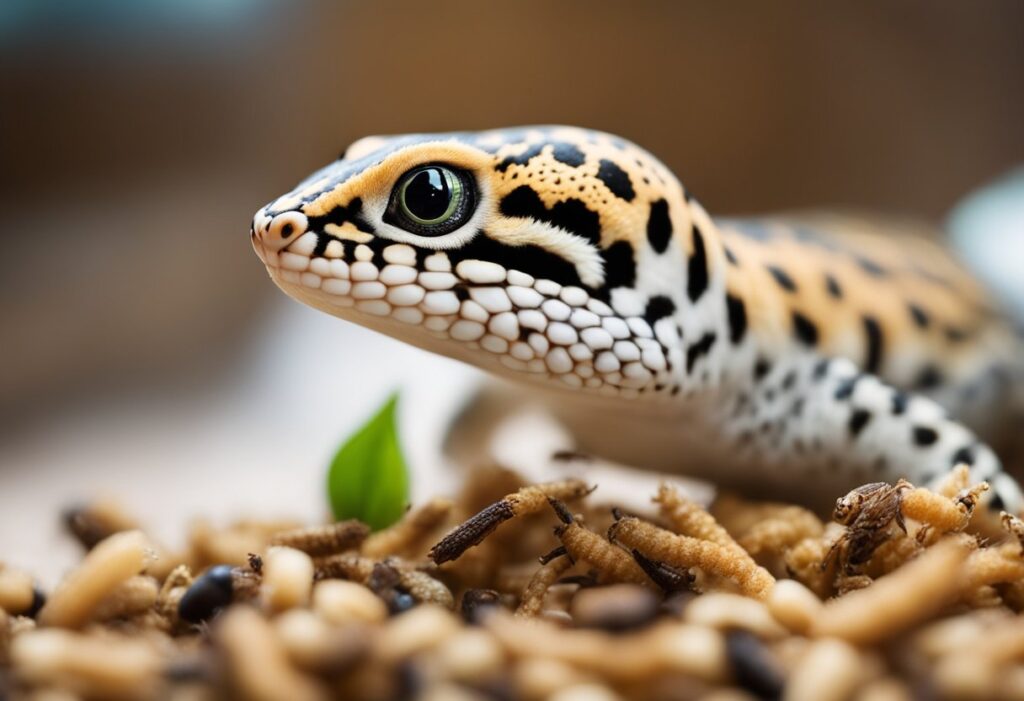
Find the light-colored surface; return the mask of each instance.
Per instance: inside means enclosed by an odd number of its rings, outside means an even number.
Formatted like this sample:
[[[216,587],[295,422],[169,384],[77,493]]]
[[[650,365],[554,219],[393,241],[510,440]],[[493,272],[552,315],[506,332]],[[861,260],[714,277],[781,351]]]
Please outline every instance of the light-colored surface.
[[[325,469],[337,445],[395,389],[402,389],[399,418],[406,455],[414,467],[413,498],[444,492],[454,474],[440,467],[439,447],[444,427],[479,375],[466,367],[283,300],[274,309],[262,331],[219,385],[211,385],[200,396],[171,400],[157,396],[107,400],[46,422],[44,430],[26,433],[0,448],[0,559],[36,573],[49,585],[81,556],[78,546],[63,532],[59,518],[62,508],[102,494],[121,499],[156,538],[173,546],[181,543],[189,520],[201,516],[220,522],[240,515],[289,516],[311,521],[327,514],[324,486]]]
[[[1021,262],[1024,258],[1024,167],[1020,167],[969,195],[951,212],[948,224],[952,241],[964,259],[997,293],[1020,322],[1024,324],[1024,278],[1021,274]]]

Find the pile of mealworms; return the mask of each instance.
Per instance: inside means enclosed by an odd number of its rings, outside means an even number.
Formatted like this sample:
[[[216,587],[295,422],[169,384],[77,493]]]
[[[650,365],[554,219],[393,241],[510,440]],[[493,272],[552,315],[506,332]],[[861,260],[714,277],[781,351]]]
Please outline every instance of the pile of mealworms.
[[[251,520],[221,526],[195,522],[181,551],[169,549],[146,535],[134,518],[116,503],[96,502],[68,511],[65,524],[86,550],[82,561],[51,591],[43,593],[27,573],[0,565],[0,698],[25,699],[552,699],[558,701],[630,699],[1024,699],[1024,522],[1011,514],[993,515],[983,505],[987,484],[970,484],[967,468],[959,468],[934,490],[902,482],[865,485],[840,498],[827,521],[797,505],[759,502],[722,494],[707,509],[670,484],[662,485],[645,513],[625,513],[596,485],[577,479],[530,485],[508,469],[475,471],[457,496],[414,505],[398,523],[375,533],[356,520],[317,525]]]

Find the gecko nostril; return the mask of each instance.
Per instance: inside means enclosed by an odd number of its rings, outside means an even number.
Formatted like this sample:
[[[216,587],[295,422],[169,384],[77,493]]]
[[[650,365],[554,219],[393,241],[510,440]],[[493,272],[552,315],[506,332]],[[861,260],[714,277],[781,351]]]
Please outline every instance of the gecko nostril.
[[[300,212],[294,211],[290,211],[277,214],[268,224],[267,236],[269,240],[283,242],[295,236],[300,235],[305,232],[308,225],[308,220],[306,216]]]
[[[281,250],[285,248],[293,241],[307,231],[309,224],[307,216],[300,211],[290,210],[269,216],[261,211],[254,220],[253,227],[255,238],[264,247],[271,251]]]

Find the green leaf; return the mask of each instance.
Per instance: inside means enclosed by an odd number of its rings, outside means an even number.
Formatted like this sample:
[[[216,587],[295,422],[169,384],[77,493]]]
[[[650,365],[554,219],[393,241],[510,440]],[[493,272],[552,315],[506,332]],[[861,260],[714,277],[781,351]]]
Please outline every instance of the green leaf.
[[[395,523],[405,512],[408,500],[408,472],[399,443],[395,416],[398,394],[394,393],[382,408],[339,448],[330,465],[327,483],[329,500],[336,520],[359,519],[376,531]]]

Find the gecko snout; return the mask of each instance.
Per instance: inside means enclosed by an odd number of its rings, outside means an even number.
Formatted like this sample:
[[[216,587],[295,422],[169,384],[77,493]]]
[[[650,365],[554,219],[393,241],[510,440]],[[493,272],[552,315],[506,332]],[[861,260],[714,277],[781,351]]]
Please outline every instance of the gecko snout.
[[[270,214],[264,208],[257,212],[252,223],[250,234],[254,244],[258,244],[268,251],[279,251],[285,248],[293,241],[308,230],[308,218],[302,212],[291,210]]]

